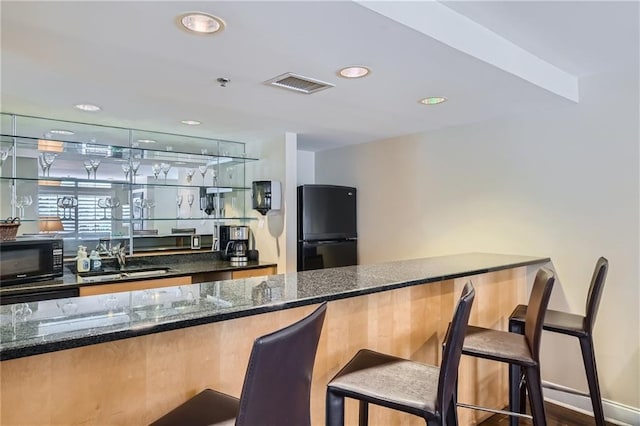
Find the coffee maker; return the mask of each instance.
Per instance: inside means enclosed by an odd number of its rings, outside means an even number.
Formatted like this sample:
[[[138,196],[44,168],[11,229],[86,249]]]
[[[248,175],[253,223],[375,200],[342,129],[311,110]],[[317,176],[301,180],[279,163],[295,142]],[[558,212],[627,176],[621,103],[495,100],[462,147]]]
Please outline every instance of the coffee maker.
[[[237,226],[221,225],[219,233],[220,250],[221,250],[223,259],[239,265],[248,261],[249,228],[246,226]]]

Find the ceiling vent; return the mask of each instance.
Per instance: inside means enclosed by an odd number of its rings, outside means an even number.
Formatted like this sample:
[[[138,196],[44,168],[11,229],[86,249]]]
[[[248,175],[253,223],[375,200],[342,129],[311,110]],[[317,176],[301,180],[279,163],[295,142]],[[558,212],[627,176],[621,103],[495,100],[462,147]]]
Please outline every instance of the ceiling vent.
[[[311,94],[334,86],[333,84],[291,73],[286,73],[264,82],[270,85],[282,88],[287,89],[306,94]]]

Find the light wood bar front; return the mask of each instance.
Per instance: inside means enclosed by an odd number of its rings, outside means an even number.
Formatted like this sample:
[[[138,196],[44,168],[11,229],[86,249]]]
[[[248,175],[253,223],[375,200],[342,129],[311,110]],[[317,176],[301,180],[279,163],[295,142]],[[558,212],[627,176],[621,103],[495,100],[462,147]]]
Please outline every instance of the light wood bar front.
[[[252,316],[5,361],[0,363],[1,387],[0,424],[5,425],[146,425],[208,386],[239,397],[252,342],[255,338],[296,321],[314,309],[317,304]],[[470,324],[506,330],[508,316],[516,304],[526,302],[527,266],[451,280],[436,282],[330,301],[315,363],[312,394],[312,425],[324,425],[325,391],[327,381],[362,347],[439,365],[441,357],[441,345],[457,299],[465,282],[472,280],[476,293]],[[508,371],[506,365],[462,356],[459,381],[459,401],[499,408],[507,404]],[[371,406],[370,425],[424,425],[419,418]],[[459,409],[460,425],[472,425],[486,417],[486,413]],[[347,424],[357,425],[357,402],[347,400]]]

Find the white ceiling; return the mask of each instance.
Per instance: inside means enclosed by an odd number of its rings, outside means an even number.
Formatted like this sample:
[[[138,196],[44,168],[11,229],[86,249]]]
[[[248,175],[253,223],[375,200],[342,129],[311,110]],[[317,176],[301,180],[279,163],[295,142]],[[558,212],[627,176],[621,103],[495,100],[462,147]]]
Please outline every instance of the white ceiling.
[[[571,105],[579,98],[579,76],[621,69],[638,70],[638,2],[542,1],[397,2],[307,1],[292,2],[244,1],[41,2],[1,1],[1,110],[8,112],[250,142],[275,137],[286,131],[299,133],[299,149],[315,151],[462,124]],[[180,13],[197,10],[211,13],[226,20],[226,30],[213,36],[195,36],[178,28],[175,19]],[[308,96],[268,86],[262,82],[288,71],[333,83],[335,87]],[[335,74],[342,66],[362,63],[373,70],[369,78],[345,81]],[[437,107],[418,104],[420,97],[445,95],[449,101]],[[96,103],[104,109],[98,113],[77,112],[72,106],[77,103]],[[184,119],[199,119],[203,125],[190,128],[179,123]],[[226,88],[215,83],[218,76],[232,79]]]

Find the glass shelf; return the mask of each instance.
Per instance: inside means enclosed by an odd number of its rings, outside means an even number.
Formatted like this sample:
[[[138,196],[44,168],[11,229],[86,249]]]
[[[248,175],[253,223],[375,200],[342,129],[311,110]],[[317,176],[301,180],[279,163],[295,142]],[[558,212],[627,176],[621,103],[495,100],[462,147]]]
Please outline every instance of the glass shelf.
[[[249,222],[257,219],[248,215],[250,199],[246,165],[259,159],[247,155],[244,143],[199,137],[0,113],[0,151],[6,158],[0,167],[0,216],[24,216],[18,235],[38,235],[39,217],[59,217],[64,225],[64,232],[57,234],[65,239],[65,256],[72,255],[80,242],[102,238],[130,239],[130,255],[134,252],[133,238],[162,236],[173,237],[172,228],[195,228],[197,234],[210,239],[220,225]],[[201,188],[207,188],[207,209],[212,215],[202,217],[200,207]],[[136,235],[144,231],[154,231],[158,234]],[[115,199],[118,205],[104,207]],[[186,201],[192,197],[193,201],[191,209]],[[145,201],[155,206],[150,208],[144,206]],[[134,167],[138,172],[132,177]],[[145,245],[144,251],[153,247]]]
[[[217,188],[219,193],[223,193],[252,190],[250,187],[238,186],[221,186],[205,185],[166,183],[163,182],[164,178],[158,178],[159,183],[153,180],[147,183],[132,182],[123,180],[109,179],[92,179],[68,177],[43,176],[37,177],[14,177],[0,176],[0,181],[13,181],[18,180],[28,182],[36,182],[40,185],[45,186],[70,187],[107,189],[114,185],[124,185],[131,186],[133,190],[151,187],[180,188],[198,190],[202,187],[211,188]]]
[[[88,156],[101,156],[109,158],[135,158],[135,155],[142,155],[141,159],[154,160],[166,159],[172,161],[206,162],[210,165],[234,162],[238,164],[250,161],[258,161],[257,158],[247,156],[243,153],[223,152],[225,153],[194,152],[190,150],[178,149],[158,149],[153,146],[146,146],[134,145],[134,146],[105,143],[99,143],[95,141],[74,141],[55,136],[39,137],[0,133],[0,144],[9,145],[16,144],[18,149],[26,148],[31,149],[35,148],[42,152],[50,152]]]

